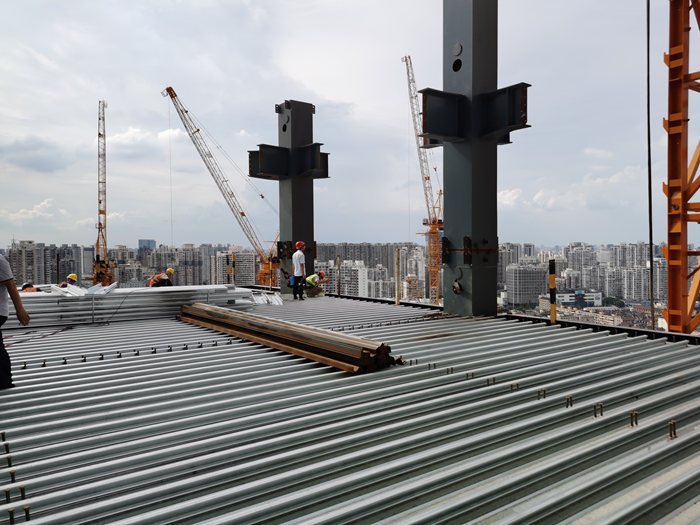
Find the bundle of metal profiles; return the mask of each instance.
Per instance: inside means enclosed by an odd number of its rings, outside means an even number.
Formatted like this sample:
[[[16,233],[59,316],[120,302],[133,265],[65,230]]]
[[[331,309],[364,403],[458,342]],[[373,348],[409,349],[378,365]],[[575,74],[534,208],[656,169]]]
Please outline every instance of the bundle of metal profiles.
[[[250,313],[236,312],[224,308],[198,303],[193,305],[183,305],[180,320],[215,330],[266,346],[312,360],[351,373],[358,373],[374,371],[395,364],[403,364],[402,360],[396,360],[390,353],[390,347],[383,343],[347,334],[339,334],[331,331],[268,318]]]
[[[690,344],[501,319],[423,318],[419,309],[326,298],[254,308],[255,314],[325,322],[332,318],[350,334],[386,342],[407,363],[366,374],[349,374],[309,360],[172,319],[119,321],[105,326],[79,325],[70,330],[4,330],[13,362],[15,389],[0,391],[0,428],[5,448],[0,450],[0,520],[22,522],[62,524],[289,523],[691,523],[699,519],[700,465],[700,349]],[[348,328],[355,318],[366,318],[365,328]]]
[[[178,314],[181,305],[202,302],[217,305],[223,305],[239,303],[251,304],[252,295],[250,290],[239,288],[228,288],[221,284],[208,286],[180,286],[153,288],[133,288],[115,289],[104,295],[65,296],[46,293],[30,293],[22,294],[22,301],[31,318],[31,327],[89,323],[101,323],[120,320],[144,319],[163,317],[173,317]],[[19,326],[11,306],[10,315],[4,328]]]

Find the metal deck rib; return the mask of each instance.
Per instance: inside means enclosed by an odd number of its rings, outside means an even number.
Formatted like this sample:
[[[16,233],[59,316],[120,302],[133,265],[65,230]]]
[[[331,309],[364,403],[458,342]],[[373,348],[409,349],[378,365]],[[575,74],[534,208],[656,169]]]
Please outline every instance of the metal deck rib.
[[[105,325],[81,325],[70,329],[6,330],[17,388],[0,392],[0,427],[7,445],[0,471],[0,489],[9,490],[10,503],[0,504],[0,523],[9,522],[9,508],[21,524],[27,505],[32,523],[524,523],[632,523],[636,521],[690,523],[700,517],[700,348],[688,344],[497,319],[438,318],[429,310],[332,298],[316,298],[302,302],[255,306],[254,314],[337,330],[385,342],[408,364],[357,376],[172,319],[127,320]]]

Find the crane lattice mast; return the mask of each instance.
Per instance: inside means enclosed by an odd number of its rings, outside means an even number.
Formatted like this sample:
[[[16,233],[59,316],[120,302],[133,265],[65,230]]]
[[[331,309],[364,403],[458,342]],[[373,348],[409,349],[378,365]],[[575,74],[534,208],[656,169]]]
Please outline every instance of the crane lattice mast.
[[[412,63],[410,55],[401,58],[406,65],[408,84],[409,98],[423,189],[427,208],[427,218],[422,223],[428,227],[427,238],[429,288],[430,303],[439,304],[440,287],[439,276],[442,262],[440,248],[441,233],[443,229],[442,208],[442,191],[440,190],[436,199],[433,191],[429,164],[426,150],[423,146],[421,112]]]
[[[105,101],[101,100],[98,104],[98,221],[96,226],[98,233],[95,248],[95,259],[93,269],[94,273],[93,280],[94,285],[100,283],[105,286],[113,283],[113,277],[110,271],[110,267],[107,262],[107,241],[106,237],[107,233],[106,196],[106,147],[105,124],[105,109],[107,105]]]
[[[169,96],[190,138],[240,226],[261,261],[261,268],[258,274],[258,283],[265,286],[275,286],[277,278],[276,271],[280,264],[271,262],[274,245],[270,253],[266,253],[254,230],[252,223],[244,211],[222,170],[209,148],[201,132],[190,115],[188,110],[184,108],[173,88],[168,86],[162,93],[164,97]]]

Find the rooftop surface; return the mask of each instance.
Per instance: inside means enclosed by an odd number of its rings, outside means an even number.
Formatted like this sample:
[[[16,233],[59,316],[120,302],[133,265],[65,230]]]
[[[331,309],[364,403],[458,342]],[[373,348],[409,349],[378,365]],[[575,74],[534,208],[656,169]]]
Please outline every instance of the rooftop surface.
[[[357,376],[172,318],[126,319],[108,323],[3,330],[13,364],[16,388],[0,392],[0,429],[5,447],[0,479],[6,502],[0,506],[0,523],[31,518],[32,523],[528,523],[692,523],[700,518],[700,347],[686,343],[502,319],[445,317],[433,310],[326,297],[249,307],[252,313],[385,342],[407,363]]]

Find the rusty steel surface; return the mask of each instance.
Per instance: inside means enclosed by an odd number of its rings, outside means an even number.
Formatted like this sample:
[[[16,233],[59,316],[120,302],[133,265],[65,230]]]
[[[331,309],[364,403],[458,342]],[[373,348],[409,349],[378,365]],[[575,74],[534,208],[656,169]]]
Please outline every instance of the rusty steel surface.
[[[390,355],[390,347],[384,343],[354,336],[306,326],[286,321],[274,320],[253,314],[230,310],[226,308],[197,303],[182,306],[182,314],[178,318],[183,321],[220,331],[247,340],[313,360],[352,373],[369,372],[404,362]]]

